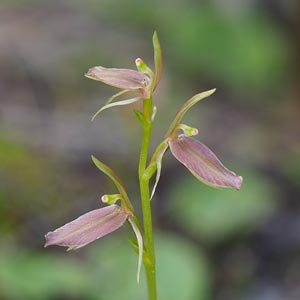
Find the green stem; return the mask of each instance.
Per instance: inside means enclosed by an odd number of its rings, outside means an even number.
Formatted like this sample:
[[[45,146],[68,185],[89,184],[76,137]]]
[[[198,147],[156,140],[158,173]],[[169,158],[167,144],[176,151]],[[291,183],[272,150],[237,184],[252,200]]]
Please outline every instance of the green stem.
[[[152,228],[152,218],[150,201],[149,184],[149,178],[145,174],[147,163],[148,153],[151,135],[152,127],[151,112],[152,114],[152,98],[144,99],[144,119],[145,121],[143,127],[144,131],[141,149],[140,154],[138,174],[139,174],[140,191],[141,195],[142,208],[144,227],[144,245],[145,247],[144,264],[146,270],[148,289],[148,300],[157,300],[156,287],[155,255],[153,235]]]

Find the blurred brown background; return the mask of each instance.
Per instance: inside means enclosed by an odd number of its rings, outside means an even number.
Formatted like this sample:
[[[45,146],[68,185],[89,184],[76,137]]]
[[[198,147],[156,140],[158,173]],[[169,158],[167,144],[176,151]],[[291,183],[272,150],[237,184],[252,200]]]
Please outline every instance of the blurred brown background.
[[[199,128],[199,139],[212,149],[226,166],[245,178],[241,192],[209,189],[198,182],[170,155],[164,160],[162,175],[153,204],[158,262],[159,299],[192,300],[300,300],[300,81],[299,2],[279,0],[143,1],[101,0],[71,1],[1,0],[0,7],[0,300],[38,299],[133,300],[146,299],[145,279],[138,287],[135,281],[137,258],[125,239],[132,234],[126,226],[115,233],[77,251],[67,253],[59,247],[43,249],[44,234],[88,211],[99,207],[101,195],[115,192],[114,185],[91,164],[90,155],[95,155],[116,170],[123,179],[139,213],[139,198],[136,172],[141,130],[131,107],[110,109],[92,123],[89,118],[117,90],[83,77],[84,73],[92,66],[135,68],[134,59],[141,56],[150,66],[153,62],[151,38],[154,30],[158,31],[163,51],[164,63],[163,79],[155,95],[158,112],[153,137],[152,151],[161,140],[178,108],[195,93],[217,87],[217,93],[199,104],[183,119],[186,124]]]

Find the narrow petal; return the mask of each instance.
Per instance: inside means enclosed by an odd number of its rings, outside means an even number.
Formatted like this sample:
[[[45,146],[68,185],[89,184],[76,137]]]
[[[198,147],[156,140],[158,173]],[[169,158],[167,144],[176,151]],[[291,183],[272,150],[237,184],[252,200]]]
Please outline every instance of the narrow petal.
[[[93,121],[100,113],[106,109],[113,107],[118,106],[128,105],[136,102],[140,100],[142,98],[140,97],[135,97],[135,98],[123,100],[107,104],[101,108],[93,115],[92,120]]]
[[[142,264],[143,254],[143,239],[140,231],[138,227],[135,223],[133,219],[132,218],[128,218],[128,220],[131,225],[134,232],[135,233],[138,244],[139,256],[138,260],[137,277],[137,281],[139,284],[140,272]]]
[[[126,220],[129,216],[122,208],[117,205],[112,205],[91,211],[68,223],[52,232],[47,233],[45,236],[46,240],[45,247],[52,245],[56,245],[69,247],[69,249],[76,249],[84,246],[116,230],[123,225]]]
[[[158,153],[156,157],[156,177],[155,181],[151,194],[150,200],[152,200],[153,197],[155,193],[156,189],[157,186],[160,178],[161,172],[162,159],[164,154],[168,148],[170,146],[166,143],[162,145],[162,147]]]
[[[116,98],[122,95],[131,91],[130,89],[126,89],[124,90],[123,90],[117,93],[110,97],[106,103],[106,105],[110,103]]]
[[[204,183],[208,185],[213,187],[234,188],[239,190],[242,183],[242,177],[237,175],[233,172],[229,170],[225,167],[211,150],[206,146],[200,142],[193,138],[189,137],[185,135],[179,135],[177,139],[170,139],[168,142],[172,153],[175,157],[178,160],[197,178]]]
[[[107,68],[101,66],[97,66],[89,69],[85,76],[88,78],[95,80],[100,81],[106,84],[120,88],[133,90],[143,88],[148,84],[149,79],[144,73],[134,70],[129,69]]]

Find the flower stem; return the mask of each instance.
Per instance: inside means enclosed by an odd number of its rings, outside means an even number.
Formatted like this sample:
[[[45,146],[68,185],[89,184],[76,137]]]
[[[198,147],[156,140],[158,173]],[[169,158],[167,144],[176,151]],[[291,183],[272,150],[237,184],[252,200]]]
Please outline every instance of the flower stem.
[[[139,176],[140,190],[141,197],[143,218],[144,228],[144,245],[145,243],[144,265],[146,270],[148,289],[148,300],[157,300],[156,287],[155,255],[153,235],[152,228],[152,218],[150,201],[149,184],[149,178],[145,174],[146,169],[147,165],[147,160],[150,141],[152,128],[152,122],[151,118],[152,108],[152,98],[147,98],[149,99],[144,99],[144,107],[143,112],[145,121],[143,127],[144,131],[140,155],[138,172]]]

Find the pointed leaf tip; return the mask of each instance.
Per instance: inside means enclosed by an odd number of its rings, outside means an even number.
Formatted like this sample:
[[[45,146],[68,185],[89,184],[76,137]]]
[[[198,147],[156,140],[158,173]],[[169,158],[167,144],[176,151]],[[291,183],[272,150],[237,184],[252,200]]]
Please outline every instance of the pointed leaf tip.
[[[124,185],[121,180],[114,171],[102,162],[95,157],[96,156],[91,155],[91,158],[96,167],[111,179],[114,183],[119,192],[122,196],[122,200],[123,202],[126,206],[128,210],[128,211],[133,212],[134,209],[133,208],[131,204],[126,191]]]
[[[113,181],[120,192],[120,194],[124,195],[123,194],[123,191],[124,187],[122,182],[118,176],[116,175],[114,171],[102,162],[99,160],[93,155],[91,155],[91,158],[96,167],[100,170],[106,175]]]
[[[154,30],[153,39],[154,57],[155,69],[155,73],[154,90],[156,86],[157,86],[161,79],[162,75],[163,62],[162,61],[162,52],[160,44],[156,30],[155,32]]]
[[[206,98],[212,95],[216,90],[216,88],[203,92],[199,93],[195,95],[183,104],[183,105],[178,111],[175,116],[174,120],[173,120],[169,129],[166,135],[166,137],[170,136],[174,131],[180,123],[182,118],[189,109],[201,100]]]

